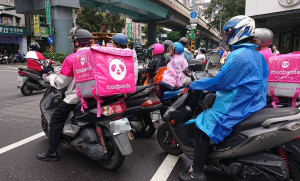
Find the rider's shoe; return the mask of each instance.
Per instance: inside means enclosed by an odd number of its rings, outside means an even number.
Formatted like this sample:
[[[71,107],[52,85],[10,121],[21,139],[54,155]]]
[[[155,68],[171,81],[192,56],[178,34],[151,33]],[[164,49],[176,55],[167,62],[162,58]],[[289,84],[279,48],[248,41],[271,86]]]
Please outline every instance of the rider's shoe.
[[[59,156],[57,152],[53,153],[51,153],[45,152],[47,153],[42,153],[37,155],[36,157],[38,160],[45,161],[57,161],[59,160]]]
[[[190,172],[184,173],[181,172],[179,175],[179,180],[182,181],[207,181],[207,177],[205,176],[203,172],[199,172],[191,171]]]

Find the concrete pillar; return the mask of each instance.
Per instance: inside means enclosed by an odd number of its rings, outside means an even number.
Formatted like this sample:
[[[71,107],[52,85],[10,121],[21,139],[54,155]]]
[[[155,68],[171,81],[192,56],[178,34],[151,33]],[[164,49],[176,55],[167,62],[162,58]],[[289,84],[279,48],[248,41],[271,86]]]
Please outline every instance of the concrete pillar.
[[[21,53],[25,53],[26,54],[28,50],[27,47],[27,37],[26,36],[22,36],[22,40],[19,45],[19,51],[20,49]]]
[[[148,33],[148,39],[147,46],[149,46],[155,43],[156,43],[156,30],[157,22],[153,21],[149,22],[148,23],[148,30],[147,35]]]
[[[69,31],[73,26],[72,8],[57,6],[53,6],[55,7],[51,7],[51,18],[52,28],[55,28],[54,43],[54,48],[55,52],[59,52],[72,53],[73,48],[71,42],[70,44],[71,39],[67,38],[67,35]]]
[[[208,46],[208,38],[205,38],[205,48],[207,51],[209,47]]]

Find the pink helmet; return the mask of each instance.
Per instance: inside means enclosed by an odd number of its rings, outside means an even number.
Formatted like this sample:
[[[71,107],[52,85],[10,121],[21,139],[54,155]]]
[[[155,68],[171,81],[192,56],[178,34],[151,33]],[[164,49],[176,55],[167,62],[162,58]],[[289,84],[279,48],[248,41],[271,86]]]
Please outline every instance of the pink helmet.
[[[155,55],[162,54],[164,51],[164,46],[162,44],[158,43],[157,43],[153,45],[153,55]]]

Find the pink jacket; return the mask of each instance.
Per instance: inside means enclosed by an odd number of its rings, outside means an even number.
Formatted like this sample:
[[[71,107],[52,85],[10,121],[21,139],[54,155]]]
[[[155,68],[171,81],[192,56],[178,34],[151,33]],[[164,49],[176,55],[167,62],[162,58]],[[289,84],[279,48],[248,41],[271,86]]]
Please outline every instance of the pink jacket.
[[[162,81],[175,88],[176,87],[180,87],[182,84],[184,80],[185,76],[183,73],[183,70],[188,67],[188,64],[182,53],[181,55],[176,54],[172,56],[171,60],[167,65],[167,70],[164,72]]]

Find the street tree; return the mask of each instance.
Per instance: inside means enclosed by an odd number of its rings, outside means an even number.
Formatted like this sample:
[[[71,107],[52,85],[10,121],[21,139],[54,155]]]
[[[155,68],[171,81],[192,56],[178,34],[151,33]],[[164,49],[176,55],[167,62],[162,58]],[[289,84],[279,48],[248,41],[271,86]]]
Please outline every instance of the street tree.
[[[220,22],[220,18],[221,20],[221,27],[223,27],[224,23],[228,21],[231,18],[238,15],[244,15],[245,13],[245,6],[246,0],[221,0],[223,1],[217,0],[211,0],[210,4],[206,10],[205,9],[204,14],[205,18],[210,22],[208,24],[209,28],[214,28],[218,30],[219,30]]]
[[[167,39],[173,41],[173,42],[177,42],[179,40],[180,36],[180,32],[178,31],[172,31],[167,34]]]
[[[120,17],[120,16],[95,10],[95,9],[84,8],[80,8],[80,10],[77,17],[76,22],[80,27],[86,29],[91,32],[107,32],[116,33],[121,32],[122,28],[126,27],[125,26],[125,19]]]

